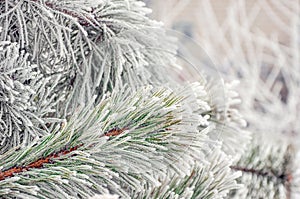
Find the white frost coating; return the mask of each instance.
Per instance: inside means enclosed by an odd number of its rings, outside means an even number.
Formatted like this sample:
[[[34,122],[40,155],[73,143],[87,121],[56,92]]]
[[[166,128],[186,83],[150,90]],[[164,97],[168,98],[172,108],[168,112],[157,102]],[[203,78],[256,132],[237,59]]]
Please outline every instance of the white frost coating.
[[[100,5],[94,9],[90,8],[91,1],[62,1],[52,0],[53,8],[45,11],[47,5],[37,1],[31,4],[26,1],[22,1],[6,14],[12,16],[11,21],[0,16],[0,22],[10,29],[0,34],[1,38],[10,38],[21,43],[3,46],[1,54],[5,61],[1,63],[1,93],[7,101],[0,101],[0,106],[12,110],[1,118],[5,137],[0,143],[9,143],[3,148],[0,165],[10,169],[14,165],[35,165],[36,161],[48,161],[47,157],[59,156],[50,160],[41,167],[22,171],[20,178],[10,183],[8,178],[0,181],[0,185],[8,186],[12,192],[8,197],[14,198],[14,188],[18,187],[19,197],[24,197],[34,190],[31,184],[41,189],[36,192],[38,197],[45,197],[51,193],[57,198],[87,198],[97,193],[113,193],[123,198],[146,198],[162,187],[170,197],[223,198],[232,188],[237,188],[234,175],[229,168],[230,162],[217,141],[210,137],[211,132],[217,129],[216,111],[209,102],[207,86],[199,83],[180,85],[175,83],[173,89],[167,87],[172,78],[166,67],[175,61],[176,48],[157,23],[149,19],[146,15],[149,11],[142,2],[133,0],[118,0],[96,1]],[[18,150],[8,151],[19,143],[24,144]],[[21,17],[26,17],[34,22],[25,24]],[[181,193],[176,191],[181,186],[185,191]],[[148,27],[157,28],[157,31],[149,30]],[[8,10],[1,6],[3,13]],[[6,51],[12,56],[7,58]],[[59,123],[65,119],[68,123]],[[188,180],[187,185],[182,179]],[[12,6],[17,1],[11,1]],[[192,183],[194,179],[198,186]],[[50,13],[51,17],[44,17]],[[201,190],[202,185],[206,190]],[[167,189],[163,188],[167,184]]]
[[[95,196],[88,198],[91,199],[119,199],[119,196],[117,195],[105,194],[101,194],[103,195],[93,195]]]

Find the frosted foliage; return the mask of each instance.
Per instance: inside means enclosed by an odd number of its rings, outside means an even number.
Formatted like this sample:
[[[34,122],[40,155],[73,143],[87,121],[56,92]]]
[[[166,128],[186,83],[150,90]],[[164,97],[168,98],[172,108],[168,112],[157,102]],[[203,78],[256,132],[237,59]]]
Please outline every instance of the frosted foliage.
[[[102,195],[98,194],[94,196],[89,198],[90,199],[119,199],[119,196],[118,195],[104,194],[100,194]]]
[[[276,142],[265,141],[267,140],[271,140],[266,137],[260,137],[254,139],[251,144],[249,144],[244,156],[241,158],[233,169],[242,171],[243,175],[238,181],[244,185],[244,188],[233,191],[228,198],[272,198],[276,199],[287,198],[291,198],[291,195],[298,192],[299,186],[297,179],[299,169],[297,169],[297,165],[298,159],[294,155],[293,148],[285,142],[278,141]]]
[[[47,157],[52,154],[62,154],[59,158],[55,159],[44,168],[25,169],[19,174],[0,181],[0,197],[13,198],[17,196],[23,196],[27,198],[37,198],[41,197],[54,198],[87,198],[95,195],[95,193],[106,194],[110,193],[118,195],[122,198],[145,198],[143,194],[150,194],[148,198],[158,198],[150,193],[165,188],[171,198],[176,195],[196,198],[200,196],[204,198],[224,198],[231,189],[237,188],[235,179],[239,176],[239,172],[232,172],[230,168],[231,162],[230,157],[221,151],[218,143],[210,139],[207,135],[211,127],[203,127],[199,129],[193,113],[185,109],[187,101],[183,96],[168,89],[155,89],[148,87],[140,89],[132,95],[132,89],[124,89],[102,99],[96,108],[90,109],[91,104],[75,113],[71,119],[62,128],[22,149],[18,150],[12,150],[0,156],[0,168],[7,169],[14,165],[26,165],[37,160],[41,156]],[[109,137],[106,133],[117,128],[125,129],[121,134]],[[77,147],[77,150],[66,151],[70,147]],[[59,153],[60,149],[66,152],[65,154]],[[55,194],[48,194],[53,192],[55,188]],[[170,188],[166,182],[170,182]],[[160,191],[156,194],[164,194]],[[33,180],[28,176],[32,176]]]
[[[227,153],[232,155],[235,157],[238,155],[243,153],[243,150],[249,141],[251,137],[249,132],[245,130],[246,122],[244,118],[238,110],[241,104],[241,100],[236,88],[239,83],[238,81],[232,81],[232,82],[224,84],[224,104],[220,106],[221,105],[215,104],[211,104],[211,106],[216,108],[211,109],[217,113],[212,116],[213,117],[209,120],[216,125],[216,129],[210,132],[210,137],[214,140],[219,140],[223,142],[223,150]]]
[[[243,121],[235,109],[237,94],[226,89],[228,103],[225,107],[212,103],[211,85],[200,78],[189,82],[176,82],[168,72],[175,64],[176,47],[174,38],[167,37],[159,22],[151,20],[146,16],[150,11],[141,1],[131,0],[110,0],[96,1],[78,0],[74,1],[52,0],[47,1],[29,0],[0,0],[0,23],[2,27],[0,53],[1,68],[0,85],[1,127],[4,131],[0,159],[0,198],[87,198],[91,197],[150,198],[225,198],[230,191],[239,187],[235,181],[240,175],[240,171],[233,171],[230,167],[234,159],[229,153],[234,154],[243,148],[243,144],[235,145],[232,139],[224,139],[230,135],[238,136],[237,131]],[[215,139],[213,135],[223,131],[226,124],[237,124],[236,129],[227,127],[222,139]]]
[[[49,87],[47,87],[46,79],[39,72],[36,65],[30,64],[27,60],[28,55],[23,51],[19,52],[19,47],[16,43],[6,42],[0,42],[0,122],[0,127],[1,131],[0,136],[0,154],[2,153],[11,147],[21,144],[25,144],[50,132],[51,127],[51,123],[59,121],[54,118],[47,118],[56,110],[52,107],[55,105],[55,95],[48,96]]]
[[[125,84],[136,87],[150,80],[156,82],[164,80],[161,74],[165,67],[173,57],[162,51],[157,53],[157,49],[167,49],[175,52],[175,47],[170,43],[163,30],[158,29],[161,25],[145,16],[150,10],[144,7],[144,3],[133,0],[122,0],[88,1],[49,1],[43,2],[34,0],[16,1],[12,0],[8,1],[0,0],[0,11],[7,14],[0,15],[0,23],[3,27],[1,38],[5,40],[9,40],[20,43],[20,47],[30,54],[29,58],[38,65],[39,69],[45,76],[50,77],[60,74],[60,78],[57,81],[59,85],[59,93],[66,92],[67,97],[59,110],[61,117],[69,116],[79,104],[83,104],[90,101],[93,95],[98,95],[100,99],[104,93]]]
[[[120,0],[95,1],[48,1],[44,2],[32,0],[18,1],[12,0],[8,1],[0,0],[0,23],[2,27],[0,34],[1,41],[7,41],[18,44],[13,51],[11,60],[5,54],[1,63],[1,70],[9,70],[10,75],[17,73],[14,78],[20,76],[21,80],[14,83],[5,79],[3,85],[3,100],[10,100],[11,105],[13,100],[19,103],[19,109],[13,109],[12,115],[8,117],[3,115],[3,120],[8,120],[1,124],[5,132],[1,137],[0,144],[9,143],[4,149],[21,144],[27,144],[29,140],[48,133],[54,126],[56,122],[69,118],[78,106],[88,103],[92,100],[99,102],[105,93],[121,88],[125,85],[129,85],[134,88],[150,83],[158,84],[169,81],[163,75],[166,67],[174,58],[171,52],[175,52],[176,48],[165,35],[164,30],[160,29],[161,25],[145,16],[150,10],[141,2],[133,0],[126,1]],[[3,48],[1,52],[6,53],[6,44],[1,44]],[[24,72],[20,72],[19,61],[21,64]],[[15,92],[8,92],[9,89],[19,89]],[[171,49],[165,54],[163,49]],[[21,123],[26,124],[24,128],[20,127]],[[24,133],[19,134],[20,128]],[[41,118],[47,116],[47,120]],[[3,114],[8,111],[2,110]],[[25,115],[24,110],[28,110]],[[15,134],[13,129],[17,129]],[[94,95],[98,96],[95,100]]]

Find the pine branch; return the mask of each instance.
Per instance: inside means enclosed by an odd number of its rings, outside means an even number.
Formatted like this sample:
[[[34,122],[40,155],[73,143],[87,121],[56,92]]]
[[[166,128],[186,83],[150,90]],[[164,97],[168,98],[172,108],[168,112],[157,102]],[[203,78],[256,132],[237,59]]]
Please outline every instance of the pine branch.
[[[240,171],[244,173],[250,173],[251,175],[255,175],[259,177],[260,178],[275,179],[275,180],[280,182],[280,183],[285,185],[286,195],[286,199],[290,199],[291,197],[291,186],[292,180],[293,178],[291,173],[286,171],[282,171],[285,172],[279,175],[271,171],[257,170],[251,168],[251,169],[243,167],[237,166],[230,166],[230,168],[236,171]]]
[[[51,164],[57,158],[64,158],[64,156],[74,151],[83,146],[83,144],[81,144],[76,146],[69,148],[71,149],[64,149],[58,152],[53,153],[44,158],[39,159],[32,162],[25,166],[19,167],[15,167],[2,171],[0,171],[0,181],[13,176],[16,174],[27,171],[31,169],[33,169],[42,168],[44,164]],[[115,136],[119,135],[124,132],[127,128],[122,128],[124,129],[112,129],[107,132],[104,133],[104,136],[109,136],[107,137]]]
[[[55,158],[59,158],[72,152],[73,151],[77,150],[78,148],[82,146],[83,145],[79,145],[69,149],[65,149],[60,151],[61,152],[51,154],[44,158],[39,159],[25,166],[19,167],[14,167],[7,170],[3,171],[0,172],[0,181],[13,176],[19,173],[27,171],[31,169],[35,169],[42,168],[44,164],[49,164],[55,160]]]
[[[253,197],[276,198],[291,198],[291,194],[296,183],[295,176],[297,169],[294,164],[294,156],[293,152],[290,147],[285,143],[281,142],[277,142],[273,143],[263,141],[263,139],[257,140],[259,138],[255,138],[255,140],[249,145],[249,149],[244,153],[239,161],[236,165],[231,166],[231,170],[240,171],[243,173],[242,177],[237,181],[246,185],[246,189],[232,192],[231,197],[235,198],[246,197]]]
[[[193,131],[190,126],[187,134],[182,133],[181,128],[187,129],[191,124],[185,115],[185,120],[180,119],[182,112],[180,104],[182,100],[166,90],[155,91],[147,90],[141,90],[134,95],[130,95],[130,89],[113,94],[110,98],[103,100],[101,104],[91,111],[87,108],[77,113],[62,130],[57,131],[25,148],[11,150],[0,156],[1,177],[0,186],[0,195],[7,197],[19,196],[44,197],[55,197],[66,198],[66,194],[70,196],[91,196],[98,192],[103,193],[111,192],[125,197],[129,197],[128,193],[134,190],[138,192],[142,190],[143,184],[146,182],[153,186],[158,183],[152,174],[164,175],[167,169],[176,173],[184,172],[190,167],[182,167],[175,162],[182,159],[188,160],[195,154],[191,147],[205,146],[205,131],[198,132],[196,124]],[[52,195],[52,189],[56,189],[57,195]],[[58,188],[55,184],[60,184]]]

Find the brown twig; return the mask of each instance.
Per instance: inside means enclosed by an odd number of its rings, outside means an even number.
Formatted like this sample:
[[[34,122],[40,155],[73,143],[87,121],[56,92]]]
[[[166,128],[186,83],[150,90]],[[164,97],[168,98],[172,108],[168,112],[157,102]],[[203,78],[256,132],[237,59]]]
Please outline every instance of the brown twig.
[[[237,171],[241,171],[245,173],[250,173],[258,176],[267,177],[271,177],[275,178],[279,180],[285,185],[286,191],[286,195],[287,199],[290,199],[291,197],[291,186],[292,176],[290,172],[286,172],[280,175],[277,175],[273,172],[265,172],[261,170],[256,170],[252,168],[247,168],[239,166],[230,166],[230,168]]]
[[[84,17],[79,15],[78,13],[65,9],[61,8],[54,4],[49,2],[45,2],[45,5],[49,8],[63,13],[72,17],[77,18],[80,25],[85,26],[90,26],[92,21],[93,21],[93,19],[89,17],[85,16]],[[38,2],[38,0],[32,0],[30,1]],[[93,13],[89,12],[87,13],[91,14]],[[95,23],[92,24],[95,25]]]
[[[230,166],[231,169],[238,171],[242,171],[242,172],[254,174],[259,176],[263,176],[266,177],[264,176],[276,177],[273,173],[269,172],[265,172],[261,170],[256,170],[252,168],[251,169],[243,167],[237,166]]]

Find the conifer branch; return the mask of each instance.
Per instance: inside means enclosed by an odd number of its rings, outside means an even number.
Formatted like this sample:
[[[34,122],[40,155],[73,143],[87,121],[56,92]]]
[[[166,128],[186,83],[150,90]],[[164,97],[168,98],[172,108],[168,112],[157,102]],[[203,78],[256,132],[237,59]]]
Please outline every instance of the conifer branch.
[[[284,173],[280,174],[277,174],[271,171],[257,170],[251,168],[251,169],[245,167],[237,166],[230,166],[231,169],[236,171],[240,171],[243,173],[249,173],[249,174],[258,176],[260,179],[260,177],[268,179],[274,179],[285,186],[286,195],[286,199],[290,199],[291,197],[291,187],[293,178],[291,172],[281,171]]]
[[[158,173],[164,175],[167,170],[174,174],[182,172],[187,169],[186,164],[183,168],[177,161],[182,160],[187,160],[196,155],[195,151],[205,144],[207,128],[199,132],[197,125],[191,128],[190,118],[182,115],[186,113],[181,109],[182,97],[173,95],[170,91],[162,90],[143,89],[132,95],[130,90],[126,89],[112,94],[112,96],[104,100],[96,108],[89,110],[92,105],[76,113],[63,128],[24,148],[18,150],[13,149],[0,156],[1,179],[0,184],[0,196],[12,196],[16,194],[13,186],[23,187],[17,190],[25,196],[48,194],[53,185],[59,183],[63,192],[58,190],[60,197],[65,198],[62,194],[67,193],[72,195],[77,194],[81,196],[91,196],[96,193],[95,189],[103,193],[108,190],[121,196],[129,197],[128,193],[134,190],[139,192],[145,182],[153,186],[159,181],[154,176]],[[82,181],[80,185],[72,186],[76,181]],[[183,129],[188,130],[186,134],[181,133]],[[204,148],[197,153],[205,153]],[[78,175],[83,172],[86,176]],[[64,183],[66,179],[70,183]],[[29,189],[29,185],[35,187]],[[43,185],[48,182],[47,186]]]
[[[231,169],[235,171],[241,171],[243,174],[241,178],[237,180],[246,186],[244,190],[239,190],[233,193],[230,197],[236,198],[249,196],[253,197],[255,196],[259,197],[261,196],[279,198],[285,198],[290,199],[293,188],[297,180],[294,180],[294,175],[296,175],[297,168],[295,168],[294,153],[290,145],[286,143],[280,141],[273,143],[271,143],[262,139],[255,138],[248,146],[248,148],[245,153],[241,156],[240,160],[234,165],[230,166]],[[258,183],[261,186],[257,186]]]
[[[41,158],[32,162],[27,165],[20,167],[13,167],[9,169],[2,171],[0,171],[0,181],[13,176],[16,174],[27,171],[31,169],[35,169],[42,168],[44,164],[50,164],[54,162],[56,158],[64,158],[64,155],[66,155],[74,151],[83,146],[83,144],[79,144],[79,145],[72,147],[68,149],[65,147],[66,149],[62,149],[61,151],[53,153],[47,156],[48,157]],[[120,135],[127,128],[120,129],[116,129],[114,128],[105,133],[103,134],[108,137]]]
[[[55,160],[55,158],[63,158],[63,155],[66,155],[76,150],[80,147],[82,146],[82,144],[77,146],[76,146],[69,149],[65,149],[60,151],[61,152],[51,154],[44,158],[41,158],[25,166],[19,167],[15,167],[2,171],[0,171],[0,181],[13,176],[22,172],[29,171],[27,170],[33,169],[37,169],[43,167],[44,164],[49,164]]]

